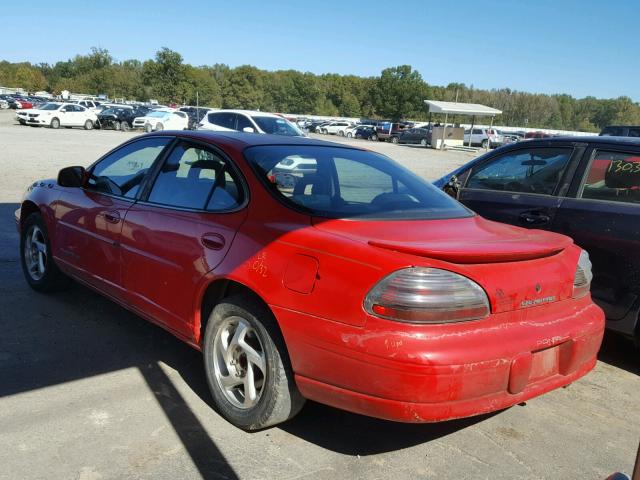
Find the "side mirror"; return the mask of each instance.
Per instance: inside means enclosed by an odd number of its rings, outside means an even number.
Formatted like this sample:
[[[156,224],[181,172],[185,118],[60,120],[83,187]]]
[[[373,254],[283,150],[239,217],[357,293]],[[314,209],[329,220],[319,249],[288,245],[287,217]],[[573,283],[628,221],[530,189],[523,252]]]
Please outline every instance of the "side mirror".
[[[86,171],[84,167],[80,166],[74,166],[61,169],[58,174],[57,182],[59,186],[66,187],[78,188],[83,186],[85,181],[86,175]]]
[[[251,127],[244,127],[242,130],[243,132],[248,133],[255,133],[255,129]]]
[[[456,175],[453,175],[449,180],[443,187],[443,191],[452,197],[458,200],[461,187],[461,184]]]

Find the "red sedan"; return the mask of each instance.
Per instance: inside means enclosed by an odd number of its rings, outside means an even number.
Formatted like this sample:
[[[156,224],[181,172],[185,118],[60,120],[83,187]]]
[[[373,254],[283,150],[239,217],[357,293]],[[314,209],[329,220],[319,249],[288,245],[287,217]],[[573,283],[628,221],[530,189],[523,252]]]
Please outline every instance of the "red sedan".
[[[70,278],[94,288],[114,301],[162,327],[203,352],[206,375],[217,408],[230,422],[246,430],[262,428],[292,418],[308,399],[366,415],[403,422],[432,422],[499,410],[575,381],[594,367],[604,328],[603,314],[590,298],[591,265],[587,254],[564,235],[503,225],[481,218],[428,183],[383,156],[365,150],[313,140],[255,134],[165,131],[136,138],[107,153],[90,167],[63,168],[56,180],[37,181],[30,187],[15,217],[21,236],[21,258],[26,280],[36,291],[51,291],[65,286]]]

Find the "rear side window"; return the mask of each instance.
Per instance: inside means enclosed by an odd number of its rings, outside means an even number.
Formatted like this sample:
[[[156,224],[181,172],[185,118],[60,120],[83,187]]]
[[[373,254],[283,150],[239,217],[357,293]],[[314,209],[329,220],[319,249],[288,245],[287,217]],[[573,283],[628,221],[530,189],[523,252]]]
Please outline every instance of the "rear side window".
[[[208,121],[213,124],[222,127],[230,129],[235,130],[236,126],[235,123],[235,114],[229,113],[212,113],[208,115]]]
[[[371,152],[345,148],[310,145],[281,145],[277,146],[257,146],[246,149],[244,154],[258,176],[272,193],[286,205],[312,215],[331,218],[342,218],[392,220],[459,218],[473,215],[469,210],[429,183],[384,156]]]
[[[552,195],[558,186],[561,180],[572,153],[572,148],[537,148],[518,150],[505,153],[474,169],[468,179],[466,188]]]
[[[242,190],[234,174],[225,160],[215,153],[200,147],[184,143],[175,147],[164,164],[150,192],[148,202],[169,206],[201,210],[220,211],[231,210],[241,205],[243,199]]]
[[[640,153],[629,153],[597,151],[589,166],[584,184],[579,197],[586,199],[594,199],[639,204],[640,200]]]

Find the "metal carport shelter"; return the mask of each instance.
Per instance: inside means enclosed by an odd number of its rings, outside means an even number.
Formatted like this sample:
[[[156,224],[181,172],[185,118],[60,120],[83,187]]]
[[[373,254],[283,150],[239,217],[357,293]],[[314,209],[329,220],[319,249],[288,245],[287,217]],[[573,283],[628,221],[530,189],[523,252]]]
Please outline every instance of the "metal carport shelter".
[[[456,115],[463,115],[472,116],[472,120],[469,138],[469,147],[471,143],[471,131],[475,123],[475,116],[484,117],[491,116],[491,127],[493,124],[493,120],[496,115],[500,115],[502,111],[488,106],[477,104],[464,103],[440,101],[424,100],[424,103],[428,105],[429,113],[436,113],[445,114],[445,124],[442,136],[442,147],[444,147],[446,125],[449,114]]]

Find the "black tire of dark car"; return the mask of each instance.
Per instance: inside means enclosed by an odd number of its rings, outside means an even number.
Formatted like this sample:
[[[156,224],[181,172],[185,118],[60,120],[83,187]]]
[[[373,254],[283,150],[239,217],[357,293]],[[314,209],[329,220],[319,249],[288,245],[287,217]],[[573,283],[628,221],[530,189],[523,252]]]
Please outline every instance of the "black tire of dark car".
[[[210,390],[217,410],[223,417],[236,426],[248,431],[262,429],[288,420],[299,412],[305,401],[296,387],[284,340],[274,317],[267,307],[255,298],[244,294],[227,298],[213,309],[208,321],[203,341],[203,350],[206,375]],[[234,405],[221,385],[216,370],[220,371],[220,362],[215,345],[226,325],[238,318],[248,326],[265,359],[265,373],[263,377],[257,402],[248,408],[241,408]],[[237,365],[243,363],[240,355]]]
[[[420,140],[420,145],[424,147],[428,146],[427,145],[427,142],[424,138]]]
[[[21,227],[20,250],[20,256],[22,269],[26,280],[30,287],[36,291],[44,293],[62,290],[69,285],[70,279],[60,271],[53,258],[46,225],[42,217],[39,213],[32,213],[26,219]],[[44,267],[42,275],[34,275],[28,267],[27,262],[29,257],[34,258],[33,256],[38,254],[37,247],[28,241],[34,236],[34,230],[36,237],[41,237],[39,243],[44,244]]]

